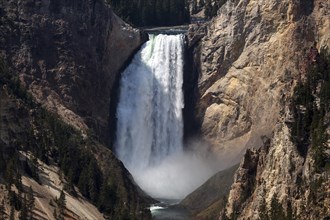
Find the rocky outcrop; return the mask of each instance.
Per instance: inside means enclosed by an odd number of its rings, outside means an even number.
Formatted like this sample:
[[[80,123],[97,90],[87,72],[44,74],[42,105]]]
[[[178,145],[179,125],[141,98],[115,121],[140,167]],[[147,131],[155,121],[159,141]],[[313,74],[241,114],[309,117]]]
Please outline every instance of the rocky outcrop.
[[[231,186],[234,180],[234,175],[239,165],[234,166],[229,168],[225,170],[221,171],[216,174],[181,201],[180,204],[190,211],[196,219],[215,219],[219,216],[219,212],[226,204],[226,197],[228,194]]]
[[[284,1],[268,0],[262,2],[254,0],[231,0],[221,7],[216,17],[211,20],[207,27],[206,34],[200,42],[201,50],[201,55],[195,59],[201,63],[198,85],[199,91],[199,99],[196,106],[196,113],[203,138],[213,146],[214,151],[224,158],[231,158],[233,163],[239,161],[246,148],[262,146],[262,136],[271,136],[286,101],[291,95],[293,86],[299,77],[299,69],[304,52],[317,42],[317,48],[330,45],[329,10],[329,2],[324,0],[304,1],[298,1],[288,0]]]
[[[46,0],[13,0],[11,1],[1,1],[0,6],[1,21],[0,42],[0,51],[10,69],[11,73],[19,77],[20,81],[31,93],[36,100],[49,110],[58,114],[62,119],[86,133],[88,128],[92,129],[95,134],[104,138],[107,136],[108,128],[110,98],[111,90],[118,74],[123,65],[146,38],[140,31],[129,26],[114,14],[109,7],[101,0],[68,1]]]
[[[286,216],[290,215],[292,219],[312,219],[330,217],[329,210],[324,208],[330,206],[329,189],[329,183],[328,173],[319,174],[315,173],[311,152],[304,159],[298,152],[296,147],[290,140],[291,135],[288,126],[284,123],[279,123],[276,128],[272,141],[257,151],[248,151],[235,175],[235,179],[230,192],[227,205],[219,219],[225,219],[234,216],[238,219],[263,219],[262,216],[271,215],[275,208],[274,201],[277,201]],[[247,169],[244,166],[247,156],[252,153],[256,157],[250,158],[249,164],[255,164]],[[252,187],[245,187],[250,181]],[[248,173],[252,171],[252,175],[245,175]]]
[[[326,94],[330,91],[323,89],[329,86],[330,53],[325,50],[317,51],[313,46],[302,60],[301,72],[301,79],[295,87],[295,91],[290,102],[283,107],[279,121],[275,127],[273,136],[264,143],[263,147],[258,150],[247,150],[239,169],[235,175],[235,179],[230,192],[227,205],[219,219],[233,218],[238,219],[326,219],[330,218],[329,205],[330,200],[329,187],[329,152],[330,116],[328,107],[330,100]],[[248,169],[244,169],[247,160],[249,164]]]

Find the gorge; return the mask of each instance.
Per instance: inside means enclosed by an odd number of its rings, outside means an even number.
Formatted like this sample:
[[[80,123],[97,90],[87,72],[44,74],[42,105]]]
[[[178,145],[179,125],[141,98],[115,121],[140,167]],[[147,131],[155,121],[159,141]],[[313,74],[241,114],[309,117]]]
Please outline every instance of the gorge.
[[[132,219],[151,220],[154,209],[165,210],[169,207],[158,202],[175,203],[171,216],[181,213],[181,219],[266,219],[330,219],[330,179],[329,181],[330,159],[330,83],[330,2],[326,0],[261,0],[182,1],[176,0],[154,1],[155,5],[149,4],[152,0],[134,0],[129,6],[126,0],[0,0],[0,219]],[[114,13],[111,6],[112,2],[121,2],[116,9],[129,22],[137,18],[153,23],[152,16],[163,23],[163,14],[180,16],[189,11],[185,4],[185,13],[176,13],[175,3],[195,4],[195,23],[187,24],[188,31],[184,37],[177,28],[167,35],[161,29],[147,28],[140,29],[126,23]],[[153,11],[138,11],[147,4]],[[206,10],[208,21],[200,17]],[[158,34],[148,36],[143,30]],[[163,6],[169,12],[159,13]],[[191,214],[183,213],[181,209],[187,209]]]

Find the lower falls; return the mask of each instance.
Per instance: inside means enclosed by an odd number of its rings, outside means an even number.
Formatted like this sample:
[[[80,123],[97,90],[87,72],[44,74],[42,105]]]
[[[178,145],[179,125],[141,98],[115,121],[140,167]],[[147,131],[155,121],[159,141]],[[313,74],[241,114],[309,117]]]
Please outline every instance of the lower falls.
[[[117,121],[116,139],[114,146],[117,157],[121,160],[133,176],[138,185],[151,196],[159,200],[166,200],[179,201],[207,180],[215,171],[207,160],[183,144],[183,113],[184,104],[183,85],[185,38],[184,34],[170,35],[161,34],[149,36],[149,40],[142,47],[122,74],[119,87],[119,100],[116,113]]]

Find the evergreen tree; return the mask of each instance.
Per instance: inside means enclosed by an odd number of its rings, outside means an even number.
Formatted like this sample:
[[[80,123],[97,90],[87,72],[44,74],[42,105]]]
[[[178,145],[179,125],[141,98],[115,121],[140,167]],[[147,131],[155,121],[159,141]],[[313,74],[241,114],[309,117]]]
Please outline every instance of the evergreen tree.
[[[88,194],[92,201],[97,201],[99,194],[101,182],[101,174],[97,166],[96,160],[92,159],[89,164],[88,167],[88,189]]]
[[[9,220],[15,220],[15,213],[14,208],[15,207],[11,206],[10,211]]]
[[[292,206],[291,202],[289,202],[287,207],[287,211],[286,220],[293,220],[294,218],[293,213]]]
[[[33,210],[35,206],[35,200],[31,186],[30,185],[27,195],[27,200],[26,204],[27,208],[27,214],[29,219],[33,219]]]
[[[275,194],[272,199],[271,204],[271,219],[273,220],[277,219],[275,220],[286,220],[286,216],[283,208],[281,204],[278,202],[276,194]]]
[[[27,202],[26,194],[25,194],[22,200],[22,204],[21,211],[19,215],[19,219],[22,220],[27,220],[28,218]]]
[[[3,147],[0,143],[0,175],[4,173],[6,168],[6,164],[3,154]]]
[[[153,25],[158,26],[163,25],[167,26],[172,25],[177,25],[190,22],[189,3],[185,0],[132,0],[128,5],[126,0],[108,0],[114,9],[117,14],[127,22],[139,26],[149,26]]]
[[[264,197],[259,208],[259,219],[262,220],[269,220],[268,211],[267,205],[266,203],[266,199],[265,201]]]
[[[204,0],[199,0],[198,8],[199,7],[200,8],[204,7],[205,3]]]
[[[66,205],[66,200],[64,191],[62,190],[59,198],[58,203],[60,213],[59,213],[61,217],[62,215],[64,219],[64,213]]]
[[[101,188],[100,192],[99,201],[99,206],[98,206],[100,210],[106,213],[112,213],[118,201],[117,193],[116,192],[116,188],[114,184],[108,183],[108,181],[104,181]]]
[[[214,17],[217,15],[217,12],[219,8],[218,9],[218,5],[219,4],[215,3],[212,8],[211,12],[211,16]]]
[[[316,56],[316,63],[313,57],[313,61],[307,69],[307,76],[305,81],[298,84],[295,89],[294,97],[292,103],[293,121],[291,129],[291,138],[301,156],[306,157],[309,147],[312,147],[312,154],[316,171],[321,172],[326,165],[328,156],[327,151],[327,145],[328,135],[326,131],[326,116],[330,111],[329,107],[330,99],[329,91],[330,87],[330,56],[328,52],[321,50],[320,54],[316,54],[315,49],[311,48],[310,52],[308,56]],[[319,97],[319,106],[316,101]]]
[[[16,210],[20,210],[22,206],[22,202],[20,196],[15,193],[14,191],[10,190],[9,189],[8,196],[9,202],[11,206],[15,208]]]
[[[78,187],[81,193],[88,198],[89,198],[88,191],[88,169],[85,167],[82,171],[79,178]]]
[[[5,204],[3,199],[0,204],[0,220],[5,220],[6,216],[4,215],[6,215],[5,208]]]
[[[211,0],[206,0],[205,5],[205,9],[204,13],[206,18],[210,19],[212,16],[212,9],[213,11],[212,6]]]
[[[192,14],[196,14],[198,11],[197,0],[193,0],[192,2],[192,6],[191,10]]]
[[[65,194],[63,190],[62,190],[59,198],[55,200],[55,201],[57,205],[56,209],[55,209],[53,214],[55,218],[55,219],[60,220],[64,220],[65,211],[66,203]]]

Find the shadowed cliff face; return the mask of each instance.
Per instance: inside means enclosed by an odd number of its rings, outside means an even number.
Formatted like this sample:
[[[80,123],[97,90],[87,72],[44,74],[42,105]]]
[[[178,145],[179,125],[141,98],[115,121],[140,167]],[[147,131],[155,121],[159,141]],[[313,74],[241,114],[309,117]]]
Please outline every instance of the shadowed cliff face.
[[[50,0],[14,0],[0,2],[1,25],[0,40],[1,40],[0,49],[7,62],[12,74],[17,74],[22,84],[32,93],[34,97],[48,109],[59,114],[64,120],[85,132],[88,127],[93,129],[96,134],[105,136],[109,114],[110,93],[117,74],[124,63],[143,42],[140,32],[127,25],[113,13],[109,7],[101,0],[66,1]]]
[[[136,185],[133,179],[123,165],[104,144],[109,132],[108,128],[110,99],[114,83],[123,65],[144,41],[144,35],[126,24],[112,12],[108,5],[104,4],[102,0],[12,0],[0,2],[0,51],[1,61],[4,60],[13,81],[18,78],[21,85],[31,93],[35,100],[49,111],[57,113],[63,121],[77,128],[85,135],[90,128],[95,135],[88,135],[88,140],[93,140],[93,144],[87,144],[84,148],[94,156],[105,178],[111,180],[117,180],[114,184],[116,188],[116,199],[112,204],[118,203],[116,212],[126,212],[130,215],[138,214],[149,201],[144,199],[145,195]],[[1,107],[0,112],[4,121],[1,125],[1,134],[0,141],[5,147],[9,146],[19,148],[9,141],[19,140],[23,147],[28,144],[25,134],[33,128],[37,134],[39,130],[48,132],[47,128],[42,126],[35,128],[33,114],[36,110],[27,106],[22,105],[17,97],[10,97],[10,102],[6,102],[5,92],[1,91]],[[59,139],[50,134],[49,138]]]
[[[322,0],[305,2],[288,0],[284,1],[267,0],[262,2],[255,0],[233,0],[226,3],[218,12],[218,16],[211,20],[207,26],[206,34],[200,43],[201,47],[201,55],[195,59],[202,64],[198,83],[199,93],[199,99],[196,106],[196,113],[204,139],[213,145],[213,149],[221,155],[227,155],[226,159],[231,158],[233,163],[239,160],[247,147],[257,147],[262,145],[261,136],[271,136],[276,123],[280,116],[280,112],[286,100],[292,92],[292,85],[299,77],[299,66],[305,50],[310,48],[316,41],[318,48],[325,45],[329,45],[329,2]]]

